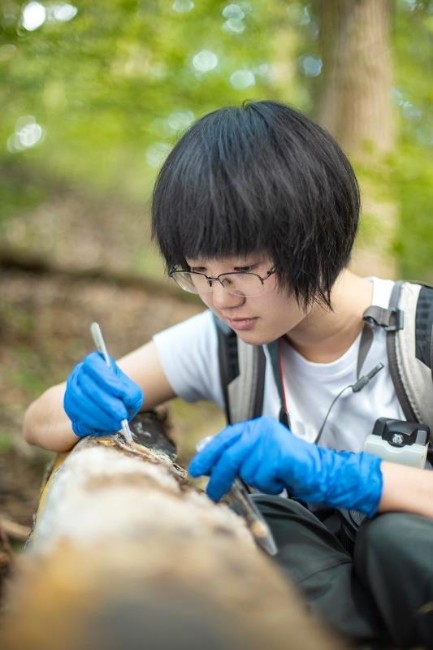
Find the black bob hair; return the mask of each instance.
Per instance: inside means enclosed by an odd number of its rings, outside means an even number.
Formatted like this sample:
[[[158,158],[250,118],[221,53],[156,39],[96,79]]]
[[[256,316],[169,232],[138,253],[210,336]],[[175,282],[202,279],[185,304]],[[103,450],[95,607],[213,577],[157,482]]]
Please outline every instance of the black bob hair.
[[[333,138],[314,122],[289,106],[273,101],[250,101],[239,107],[227,107],[216,110],[199,119],[181,138],[168,156],[160,171],[154,188],[152,206],[152,236],[157,241],[168,270],[174,267],[188,268],[185,258],[220,258],[262,252],[267,254],[275,266],[279,284],[294,293],[299,303],[305,306],[316,301],[330,305],[330,291],[339,273],[348,264],[358,224],[360,207],[358,183],[350,163]]]

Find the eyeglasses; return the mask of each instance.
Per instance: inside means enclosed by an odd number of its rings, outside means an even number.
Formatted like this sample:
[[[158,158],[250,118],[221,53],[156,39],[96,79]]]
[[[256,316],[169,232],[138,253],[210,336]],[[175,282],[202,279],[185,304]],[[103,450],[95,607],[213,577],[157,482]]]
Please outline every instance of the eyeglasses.
[[[194,271],[186,271],[175,268],[169,271],[169,276],[184,290],[191,293],[200,294],[210,294],[213,290],[213,282],[217,281],[229,294],[244,297],[258,297],[266,292],[265,281],[276,272],[275,268],[270,269],[264,277],[252,272],[237,271],[228,273],[223,273],[216,277],[207,276],[203,273]]]

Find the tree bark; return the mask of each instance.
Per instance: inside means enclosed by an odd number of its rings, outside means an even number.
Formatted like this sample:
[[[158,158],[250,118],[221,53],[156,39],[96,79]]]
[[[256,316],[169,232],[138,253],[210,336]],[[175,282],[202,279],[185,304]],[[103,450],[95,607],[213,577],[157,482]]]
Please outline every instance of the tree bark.
[[[244,521],[224,504],[216,505],[190,483],[185,472],[174,463],[171,442],[155,442],[154,429],[140,423],[140,443],[149,438],[150,448],[135,442],[131,449],[118,437],[82,439],[65,458],[60,457],[43,492],[36,522],[29,544],[12,582],[0,640],[2,650],[59,650],[115,650],[162,649],[174,647],[178,650],[205,648],[209,650],[338,650],[345,646],[308,613],[298,594],[267,557],[255,545]]]
[[[316,119],[332,133],[355,166],[360,180],[363,202],[361,234],[355,250],[352,265],[355,270],[363,274],[374,274],[395,277],[396,265],[392,252],[392,244],[398,221],[398,209],[388,187],[387,157],[394,150],[396,141],[396,129],[391,96],[393,72],[390,39],[390,3],[386,0],[332,0],[328,2],[315,2],[319,22],[321,54],[323,62],[323,70],[317,102]]]

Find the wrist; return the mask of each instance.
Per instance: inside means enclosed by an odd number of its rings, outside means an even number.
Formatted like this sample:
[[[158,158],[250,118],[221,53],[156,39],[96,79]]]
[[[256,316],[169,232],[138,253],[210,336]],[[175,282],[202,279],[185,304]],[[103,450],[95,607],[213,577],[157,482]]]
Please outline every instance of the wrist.
[[[343,451],[335,452],[331,450],[325,450],[336,455],[329,465],[327,488],[327,501],[331,506],[356,510],[370,517],[374,516],[378,509],[383,490],[382,459],[366,452],[355,453]]]
[[[374,516],[378,509],[382,494],[383,482],[381,467],[382,462],[380,458],[365,452],[357,453],[345,451],[337,451],[312,445],[309,455],[309,464],[302,464],[302,471],[296,477],[295,481],[287,480],[285,482],[290,493],[294,496],[309,503],[326,505],[331,507],[356,510],[370,517]],[[293,478],[293,474],[289,468],[286,478]]]

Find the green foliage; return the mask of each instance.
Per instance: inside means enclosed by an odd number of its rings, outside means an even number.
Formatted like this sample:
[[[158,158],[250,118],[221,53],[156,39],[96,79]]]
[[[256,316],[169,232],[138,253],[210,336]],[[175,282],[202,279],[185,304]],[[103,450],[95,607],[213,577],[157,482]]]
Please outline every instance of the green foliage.
[[[0,124],[0,221],[42,202],[56,180],[83,184],[104,192],[112,192],[146,203],[160,163],[176,139],[192,120],[222,104],[240,104],[244,99],[271,98],[281,99],[312,113],[320,82],[318,37],[320,3],[285,0],[241,0],[232,4],[227,0],[75,0],[69,2],[5,0],[0,8],[0,100],[3,109]],[[392,6],[392,44],[395,63],[395,87],[393,93],[399,120],[399,143],[392,165],[392,175],[384,178],[388,190],[392,189],[401,206],[401,230],[394,246],[404,274],[428,277],[431,234],[430,227],[433,127],[433,87],[427,74],[433,67],[433,0],[398,0]],[[35,183],[35,174],[25,170],[36,170],[39,181]]]
[[[425,0],[399,0],[396,13],[393,32],[396,82],[394,94],[399,114],[399,128],[400,138],[393,163],[395,191],[399,202],[401,222],[399,232],[395,244],[395,251],[400,263],[401,276],[433,282],[433,273],[431,261],[433,257],[433,223],[431,216],[433,205],[433,87],[429,80],[429,71],[433,69],[433,2]]]
[[[35,178],[24,173],[26,171],[16,165],[14,165],[0,157],[0,219],[0,226],[7,219],[13,216],[16,212],[31,209],[38,205],[44,200],[46,193],[40,183],[37,183]]]
[[[396,164],[395,175],[396,191],[399,199],[401,224],[395,244],[395,251],[400,263],[401,276],[413,279],[417,279],[433,283],[433,221],[431,217],[433,205],[433,167],[431,159],[431,151],[421,148],[411,139],[402,143],[399,148],[399,158]]]
[[[243,1],[236,5],[209,0],[194,4],[191,0],[177,0],[173,2],[133,2],[129,0],[78,0],[73,3],[78,13],[67,22],[52,19],[54,3],[32,3],[46,10],[51,18],[33,30],[28,3],[6,3],[3,9],[3,32],[0,43],[0,73],[6,82],[0,86],[0,100],[5,109],[0,127],[0,139],[8,141],[11,154],[25,162],[35,163],[63,176],[105,186],[115,183],[119,189],[142,197],[149,193],[157,166],[179,134],[194,119],[223,103],[239,103],[244,99],[279,95],[280,91],[273,82],[269,70],[271,45],[263,35],[263,27],[275,20],[275,12],[270,16],[264,0],[251,4]],[[39,146],[15,151],[13,133],[19,131],[25,116],[33,116],[34,122],[45,130]]]

